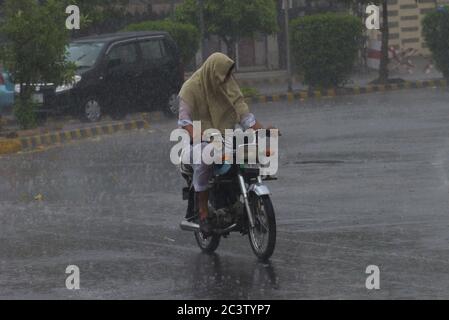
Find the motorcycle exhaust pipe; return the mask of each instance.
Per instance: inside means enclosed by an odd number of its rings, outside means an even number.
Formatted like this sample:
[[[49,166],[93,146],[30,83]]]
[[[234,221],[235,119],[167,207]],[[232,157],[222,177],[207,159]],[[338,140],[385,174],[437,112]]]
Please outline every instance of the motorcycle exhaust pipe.
[[[184,221],[181,222],[180,227],[183,231],[187,231],[196,232],[200,230],[199,224],[198,224],[184,220]]]

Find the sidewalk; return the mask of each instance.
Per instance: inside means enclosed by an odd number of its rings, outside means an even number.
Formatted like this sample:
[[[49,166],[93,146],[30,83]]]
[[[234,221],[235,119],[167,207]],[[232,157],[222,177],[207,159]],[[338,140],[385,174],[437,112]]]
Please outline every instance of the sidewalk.
[[[26,130],[21,130],[17,127],[17,123],[13,118],[13,116],[4,117],[3,131],[0,132],[0,138],[21,138],[38,135],[51,134],[55,132],[66,131],[72,131],[82,129],[92,129],[99,126],[112,126],[130,122],[143,120],[148,121],[148,113],[136,113],[128,115],[122,120],[113,120],[108,117],[104,117],[101,121],[94,123],[82,122],[78,119],[68,116],[64,116],[53,118],[49,118],[46,122],[34,129]]]
[[[120,132],[136,130],[149,129],[150,114],[136,114],[121,121],[114,121],[107,119],[97,123],[82,123],[77,120],[68,118],[52,119],[48,121],[43,125],[35,129],[29,130],[18,130],[17,126],[12,124],[7,126],[0,136],[0,155],[10,154],[28,150],[40,149],[52,146],[61,146],[69,142],[113,134]]]
[[[288,87],[288,74],[284,69],[279,71],[255,72],[236,73],[235,76],[242,87],[251,87],[257,89],[260,95],[267,95],[278,94],[287,92]],[[429,59],[421,57],[415,57],[410,59],[415,66],[411,73],[404,67],[394,70],[390,70],[390,78],[393,79],[399,78],[408,81],[420,81],[442,79],[443,77],[442,73],[433,68],[426,72],[426,68],[430,61]],[[378,77],[378,70],[369,70],[366,72],[354,72],[345,87],[363,87],[368,85]],[[293,91],[308,91],[308,86],[303,84],[298,77],[294,77],[293,86]]]
[[[422,83],[407,83],[403,85],[399,84],[384,86],[370,86],[370,83],[378,77],[378,71],[374,70],[368,70],[365,72],[357,72],[353,73],[347,84],[342,88],[309,92],[307,86],[302,84],[300,77],[294,77],[293,88],[293,93],[287,95],[288,75],[285,70],[249,72],[239,72],[234,75],[242,87],[250,87],[257,90],[257,96],[248,97],[248,101],[256,103],[274,101],[281,99],[292,101],[298,99],[303,100],[307,98],[311,98],[351,94],[359,94],[369,92],[400,89],[403,88],[429,86],[447,86],[443,81],[428,81],[431,80],[442,79],[443,75],[434,68],[425,70],[430,61],[422,57],[410,58],[412,64],[416,66],[411,71],[404,68],[390,71],[390,79],[401,79],[405,81],[416,82],[424,82]],[[32,130],[18,130],[17,125],[12,115],[8,115],[0,118],[0,138],[20,138],[30,136],[51,134],[55,132],[60,132],[84,129],[89,129],[96,126],[92,124],[82,123],[79,120],[68,117],[64,117],[53,119],[36,129]],[[99,124],[106,126],[111,125],[113,126],[123,122],[119,121],[117,122],[110,119],[105,119]],[[129,115],[125,121],[133,121],[141,119],[141,115]]]

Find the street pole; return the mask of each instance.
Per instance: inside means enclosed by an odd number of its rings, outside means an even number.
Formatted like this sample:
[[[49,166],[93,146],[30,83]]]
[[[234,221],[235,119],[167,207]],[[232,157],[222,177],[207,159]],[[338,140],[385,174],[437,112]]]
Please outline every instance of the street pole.
[[[201,39],[201,62],[204,63],[205,59],[205,46],[206,48],[205,33],[204,14],[204,0],[198,0],[199,12],[199,20]]]
[[[287,62],[288,82],[288,92],[292,92],[293,91],[292,86],[292,78],[291,57],[290,47],[289,28],[289,16],[290,0],[283,0],[285,13],[284,15],[285,17],[285,27],[286,47]]]

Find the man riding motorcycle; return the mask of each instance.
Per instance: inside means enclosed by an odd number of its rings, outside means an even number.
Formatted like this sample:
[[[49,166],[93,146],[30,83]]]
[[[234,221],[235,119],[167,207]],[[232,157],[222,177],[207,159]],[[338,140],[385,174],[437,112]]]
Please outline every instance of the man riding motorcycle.
[[[201,136],[206,129],[218,129],[223,135],[226,129],[234,129],[238,123],[245,130],[251,128],[255,130],[264,129],[262,125],[257,121],[245,102],[244,97],[233,75],[235,62],[223,53],[213,53],[204,63],[184,84],[179,94],[180,101],[178,125],[188,131],[192,141],[196,141],[194,138],[193,121],[201,121]],[[205,164],[202,159],[200,164],[193,164],[193,186],[197,194],[200,223],[200,229],[203,234],[207,235],[212,232],[212,227],[208,220],[208,183],[213,174],[213,165]],[[200,152],[206,143],[204,142],[192,147],[191,152]]]

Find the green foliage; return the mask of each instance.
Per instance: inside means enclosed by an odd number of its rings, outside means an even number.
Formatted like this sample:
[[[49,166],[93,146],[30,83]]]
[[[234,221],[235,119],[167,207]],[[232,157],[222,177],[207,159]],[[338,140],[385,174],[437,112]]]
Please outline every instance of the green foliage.
[[[5,35],[7,42],[3,47],[1,59],[7,69],[16,83],[35,83],[45,81],[60,84],[71,78],[74,70],[72,65],[66,61],[66,46],[68,42],[68,31],[65,27],[66,16],[64,7],[56,0],[47,0],[44,5],[39,5],[33,0],[7,0],[5,4],[5,21],[1,29]]]
[[[15,99],[13,110],[14,115],[17,121],[22,129],[29,129],[33,128],[37,126],[37,116],[35,111],[36,107],[29,99],[24,99],[18,98],[20,99]]]
[[[99,26],[109,19],[119,19],[124,17],[125,13],[124,7],[130,0],[64,0],[66,6],[69,5],[77,5],[80,9],[81,19],[81,31],[91,30],[95,30]]]
[[[259,95],[259,91],[255,88],[251,87],[241,87],[241,91],[244,96],[247,97],[253,97]]]
[[[303,75],[305,83],[313,87],[336,87],[342,85],[350,75],[357,54],[359,39],[362,33],[362,26],[358,18],[348,15],[329,13],[298,18],[292,21],[291,28],[292,57],[295,63],[296,71]]]
[[[206,33],[219,36],[229,47],[231,46],[242,37],[252,37],[257,32],[271,34],[278,31],[276,5],[275,0],[204,0],[204,21]],[[197,0],[185,0],[183,4],[177,7],[175,14],[175,20],[185,23],[189,23],[195,25],[199,28],[199,9]]]
[[[190,63],[194,57],[199,48],[200,36],[198,29],[194,26],[190,24],[180,23],[168,20],[164,20],[160,21],[148,21],[132,24],[127,26],[124,31],[165,31],[169,33],[177,44],[181,52],[183,60],[186,65]]]
[[[48,0],[43,4],[39,4],[34,0],[7,0],[4,5],[5,19],[1,27],[1,31],[7,39],[1,50],[0,60],[11,75],[12,79],[15,83],[28,85],[22,87],[20,94],[21,103],[19,109],[19,119],[29,119],[22,114],[29,111],[33,108],[27,106],[36,83],[53,83],[58,85],[68,81],[73,77],[75,66],[66,60],[66,48],[69,33],[65,26],[66,17],[65,8],[59,0]],[[28,124],[34,122],[26,120]]]
[[[432,55],[437,67],[443,74],[445,78],[449,80],[449,7],[442,7],[437,10],[428,14],[423,20],[423,33],[428,47],[431,51]]]

